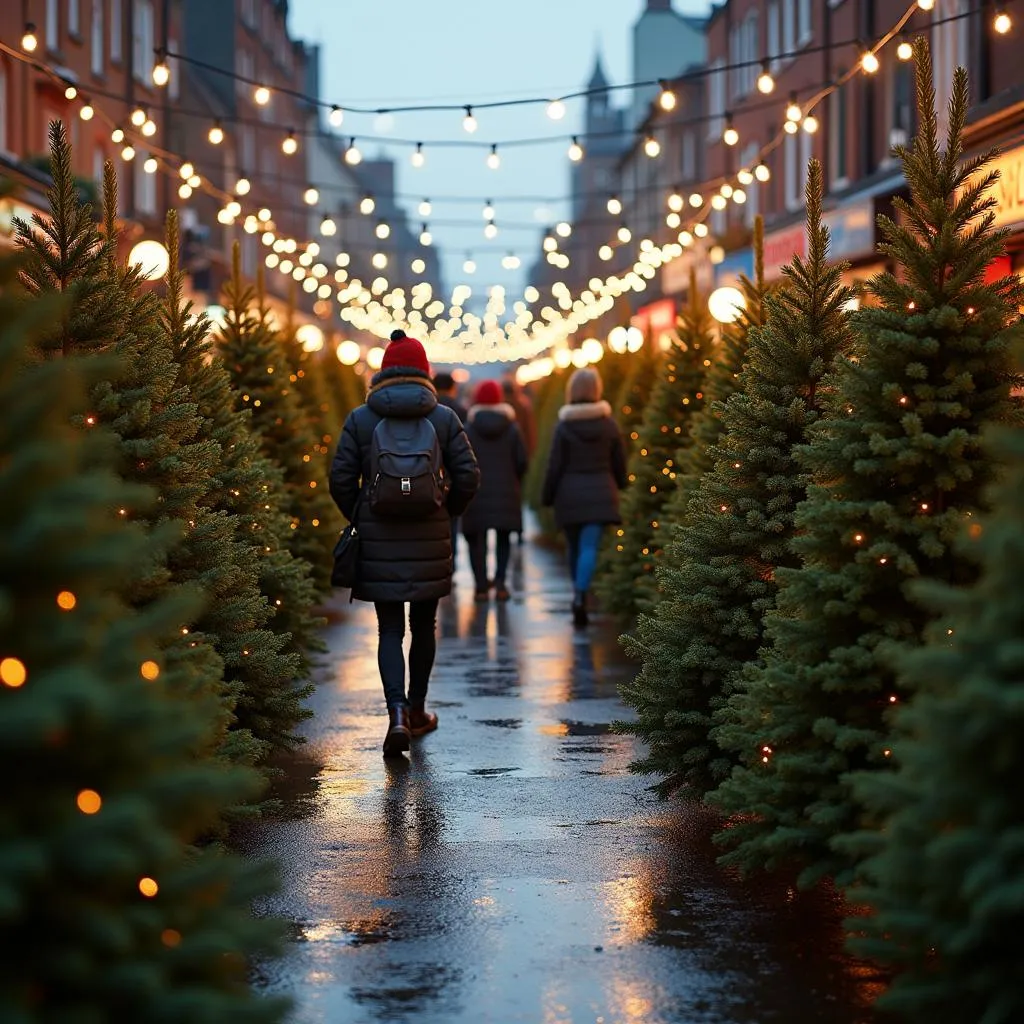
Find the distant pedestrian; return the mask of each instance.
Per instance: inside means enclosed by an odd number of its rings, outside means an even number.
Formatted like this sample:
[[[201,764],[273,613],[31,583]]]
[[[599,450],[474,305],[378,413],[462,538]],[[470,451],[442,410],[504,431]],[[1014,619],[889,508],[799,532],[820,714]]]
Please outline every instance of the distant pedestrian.
[[[583,628],[588,622],[587,598],[596,566],[601,536],[606,525],[621,522],[619,511],[619,493],[627,484],[625,449],[620,432],[613,418],[610,405],[602,399],[602,380],[594,368],[584,368],[573,372],[566,389],[566,404],[559,410],[559,420],[552,439],[542,496],[542,505],[553,506],[557,525],[565,532],[574,587],[572,610],[575,626]]]
[[[425,702],[436,649],[435,629],[438,600],[451,591],[452,559],[451,516],[461,513],[479,486],[479,470],[465,430],[454,411],[438,403],[424,346],[399,330],[392,333],[380,370],[372,379],[366,403],[348,414],[330,472],[330,492],[344,515],[357,526],[360,539],[359,569],[352,597],[375,604],[379,630],[378,663],[390,720],[383,746],[384,756],[395,756],[409,749],[410,739],[437,728],[437,716],[426,711]],[[408,695],[404,653],[405,603],[409,603],[410,650]]]
[[[458,398],[456,381],[451,373],[441,371],[437,373],[433,379],[439,403],[452,409],[458,416],[461,422],[465,425],[467,416],[467,410],[464,404]]]
[[[462,529],[468,545],[475,582],[475,599],[481,602],[489,598],[490,583],[487,570],[488,532],[494,530],[496,537],[496,565],[493,583],[496,600],[505,601],[511,596],[506,583],[510,552],[510,534],[522,530],[522,507],[521,482],[527,467],[527,451],[517,424],[515,409],[503,400],[502,388],[496,381],[486,380],[478,386],[468,416],[466,429],[480,465],[481,481],[479,490],[462,517]]]

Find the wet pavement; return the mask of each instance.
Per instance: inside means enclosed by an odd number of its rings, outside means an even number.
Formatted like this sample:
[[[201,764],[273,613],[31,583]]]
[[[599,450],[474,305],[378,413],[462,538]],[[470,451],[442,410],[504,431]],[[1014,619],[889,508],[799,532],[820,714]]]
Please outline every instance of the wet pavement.
[[[873,969],[843,956],[839,904],[827,894],[797,894],[784,882],[743,883],[715,866],[710,821],[685,803],[659,803],[627,769],[636,741],[609,733],[609,723],[624,713],[616,695],[616,682],[631,670],[619,652],[614,629],[599,620],[575,635],[569,626],[569,589],[558,556],[530,544],[515,552],[512,603],[475,605],[468,570],[461,568],[455,595],[441,604],[438,660],[430,693],[441,729],[417,742],[407,762],[385,762],[379,753],[385,719],[377,665],[373,607],[343,604],[327,635],[333,662],[310,702],[316,716],[306,724],[307,746],[286,765],[278,790],[286,810],[240,837],[244,849],[280,860],[283,888],[265,909],[292,922],[294,938],[281,959],[262,968],[265,985],[294,998],[293,1024],[400,1022],[542,1022],[546,1024],[813,1024],[867,1024],[879,981]]]

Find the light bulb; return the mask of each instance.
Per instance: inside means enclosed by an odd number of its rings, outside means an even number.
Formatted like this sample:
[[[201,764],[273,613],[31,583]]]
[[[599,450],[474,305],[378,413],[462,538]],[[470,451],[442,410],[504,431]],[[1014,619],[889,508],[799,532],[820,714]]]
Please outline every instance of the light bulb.
[[[482,215],[485,220],[493,219],[495,215],[494,205],[490,199],[486,200],[482,211]]]
[[[702,238],[707,236],[709,232],[708,226],[702,222],[694,225],[693,234],[697,237]]]
[[[745,204],[747,197],[746,193],[741,187],[733,190],[732,197],[733,201],[738,204]]]
[[[802,126],[805,132],[809,134],[813,134],[818,130],[819,124],[817,118],[813,115],[809,114],[803,119]]]
[[[739,135],[732,123],[731,117],[727,117],[726,126],[722,138],[724,143],[729,146],[735,146],[739,139]]]
[[[309,205],[315,205],[319,200],[319,191],[314,187],[310,187],[305,190],[303,196],[304,202]]]
[[[682,220],[678,212],[671,212],[667,214],[665,221],[667,226],[671,229],[676,230],[680,225]]]
[[[703,198],[700,193],[692,192],[688,199],[690,206],[694,208],[698,208],[703,205]]]
[[[201,179],[199,175],[193,173],[188,180],[188,182],[193,189],[200,187],[201,183]]]
[[[148,118],[143,124],[141,130],[144,137],[151,137],[156,134],[157,128],[156,124],[152,119]]]
[[[860,62],[861,67],[867,74],[874,74],[879,70],[880,62],[874,52],[868,50],[863,53]]]
[[[432,205],[428,199],[423,199],[419,205],[418,210],[420,215],[424,217],[430,217],[432,210]]]
[[[598,251],[599,258],[604,261],[608,261],[612,259],[614,253],[612,248],[607,245],[602,245]]]
[[[124,132],[119,126],[111,132],[111,141],[115,144],[123,143],[125,136]]]
[[[321,222],[320,227],[320,233],[324,236],[332,236],[336,233],[337,227],[335,222],[330,216],[325,216]]]
[[[155,173],[158,168],[158,161],[153,157],[149,157],[144,161],[143,168],[146,173],[151,174]]]
[[[910,60],[913,55],[913,48],[910,42],[906,40],[902,40],[899,44],[896,51],[897,57],[902,61]]]
[[[562,100],[553,100],[548,104],[547,111],[547,116],[552,120],[561,120],[566,115],[566,106]]]
[[[674,212],[678,212],[682,210],[684,205],[683,197],[677,192],[673,192],[668,196],[667,203],[669,209]]]
[[[187,199],[191,197],[193,191],[191,186],[187,182],[183,182],[179,187],[178,192],[180,198]]]
[[[147,118],[146,111],[140,107],[135,107],[131,113],[130,118],[132,125],[140,128]]]
[[[34,23],[29,22],[25,23],[23,35],[21,41],[21,47],[25,52],[32,53],[36,51],[38,47],[38,38],[36,32],[36,27]]]
[[[693,244],[693,236],[691,232],[683,229],[678,235],[677,240],[681,246],[687,247]]]
[[[720,189],[720,193],[723,197],[727,199],[731,197],[733,193],[733,186],[728,183],[724,183]]]
[[[168,84],[170,76],[170,71],[168,66],[165,61],[161,59],[154,66],[152,70],[152,80],[157,87],[163,87]]]
[[[187,181],[194,173],[194,167],[191,162],[186,161],[186,162],[182,164],[179,170],[180,177]]]
[[[464,109],[465,113],[462,124],[465,131],[471,134],[475,132],[478,127],[478,123],[472,112],[472,107],[467,105]]]
[[[789,134],[796,134],[799,129],[799,125],[796,121],[788,120],[784,124],[784,130]]]
[[[677,104],[677,99],[675,93],[671,90],[666,83],[662,82],[658,100],[660,108],[665,111],[670,111],[674,110]]]
[[[661,149],[660,144],[655,136],[649,135],[646,139],[644,145],[644,150],[647,156],[651,158],[657,157],[660,153]]]
[[[795,93],[791,93],[790,98],[785,111],[785,118],[787,121],[798,122],[802,119],[803,112],[798,102],[797,102]]]
[[[214,125],[208,130],[208,139],[211,144],[216,145],[220,145],[224,139],[224,132],[219,121],[215,121]]]
[[[282,142],[281,146],[282,152],[288,155],[294,155],[298,149],[298,143],[293,131],[290,130],[288,134]]]
[[[1012,27],[1012,21],[1009,15],[1005,10],[998,8],[995,15],[993,23],[993,27],[996,32],[1000,34],[1007,34]]]
[[[331,107],[328,117],[329,124],[333,127],[339,127],[343,124],[344,118],[344,111],[339,107],[335,105]]]
[[[572,227],[570,223],[566,221],[562,221],[557,224],[555,230],[557,235],[564,238],[570,236],[572,232]]]
[[[355,142],[354,136],[352,141],[345,151],[345,162],[352,166],[358,165],[362,160],[362,155]]]
[[[486,223],[484,230],[484,234],[486,238],[491,239],[495,238],[498,233],[498,229],[493,220]]]
[[[236,201],[238,200],[231,200],[226,204],[225,208],[232,217],[235,218],[241,214],[241,204]]]
[[[253,96],[254,101],[257,105],[264,106],[268,104],[270,100],[270,89],[264,86],[259,86],[255,88]]]
[[[426,224],[424,224],[419,237],[420,244],[425,247],[429,247],[432,243],[432,236]]]
[[[746,168],[741,168],[737,173],[737,180],[741,185],[748,186],[753,182],[754,176],[750,170]]]
[[[417,143],[415,151],[410,156],[411,163],[414,168],[421,168],[425,165],[426,159],[422,149],[422,143]]]
[[[574,135],[573,137],[567,153],[569,160],[573,162],[579,162],[584,157],[584,152],[577,139]]]
[[[386,239],[390,234],[390,227],[385,221],[380,221],[376,226],[375,231],[376,237],[380,239]]]
[[[359,209],[362,214],[367,215],[371,214],[375,209],[375,200],[373,196],[368,194],[364,196],[361,200]]]
[[[761,93],[766,95],[772,93],[775,87],[775,81],[769,69],[768,63],[764,62],[760,73],[757,80],[757,88]]]
[[[88,122],[93,118],[95,111],[91,103],[85,102],[79,111],[79,115],[82,120]]]
[[[121,154],[122,158],[126,161],[130,161],[134,159],[135,155],[135,148],[130,144],[128,144],[123,147]]]
[[[934,4],[935,0],[917,0],[917,4],[920,9],[924,11],[930,11],[934,8]]]
[[[467,274],[473,274],[476,272],[477,266],[475,262],[472,258],[467,258],[463,265],[463,271]]]
[[[606,205],[609,213],[613,215],[619,215],[622,211],[622,204],[619,198],[613,195],[608,200]]]
[[[762,162],[757,165],[754,169],[754,176],[758,181],[763,183],[769,181],[771,176],[771,172],[767,165]]]
[[[724,210],[727,204],[726,198],[720,194],[716,194],[711,197],[711,206],[717,211]]]
[[[375,269],[384,269],[387,265],[388,260],[386,254],[381,252],[373,253],[372,264]]]
[[[499,169],[501,161],[497,151],[497,146],[492,144],[491,150],[486,159],[486,163],[489,168],[493,170]]]
[[[623,243],[627,243],[631,240],[632,236],[630,229],[624,223],[618,228],[617,235],[618,239]]]
[[[546,235],[542,244],[543,251],[550,253],[556,251],[558,246],[557,240],[552,235]]]

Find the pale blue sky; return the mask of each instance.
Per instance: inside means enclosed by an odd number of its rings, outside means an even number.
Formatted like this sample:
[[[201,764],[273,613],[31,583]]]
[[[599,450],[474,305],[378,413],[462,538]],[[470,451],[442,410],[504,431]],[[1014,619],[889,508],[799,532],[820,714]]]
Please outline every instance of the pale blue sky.
[[[323,47],[321,92],[326,101],[378,107],[435,100],[464,104],[494,99],[559,94],[581,88],[589,77],[598,45],[612,83],[629,81],[630,26],[644,7],[643,0],[322,0],[290,0],[291,34]],[[416,197],[402,201],[418,231],[420,218],[416,211],[421,196],[432,200],[431,231],[442,252],[448,285],[464,279],[479,288],[498,282],[517,292],[523,285],[523,274],[538,250],[540,228],[567,215],[568,174],[567,141],[503,150],[502,139],[573,134],[581,128],[582,100],[575,100],[561,123],[549,120],[542,105],[478,112],[479,130],[471,137],[462,130],[460,113],[405,113],[384,120],[371,115],[347,115],[342,132],[356,136],[367,157],[383,149],[397,160],[399,193]],[[499,143],[501,169],[489,170],[485,163],[488,148],[431,149],[428,140],[454,138]],[[409,164],[410,148],[374,140],[377,135],[425,140],[426,166],[418,171]],[[483,234],[482,199],[494,198],[499,237],[487,241]],[[708,0],[675,0],[676,9],[686,13],[707,13]],[[523,260],[522,272],[503,271],[500,260],[510,250]],[[473,278],[464,278],[461,268],[467,252],[472,251],[479,269]],[[502,196],[539,195],[546,201],[502,202]],[[460,202],[439,197],[472,197],[481,201]],[[621,92],[615,102],[625,106],[629,93]],[[445,221],[469,221],[467,226],[445,226]]]

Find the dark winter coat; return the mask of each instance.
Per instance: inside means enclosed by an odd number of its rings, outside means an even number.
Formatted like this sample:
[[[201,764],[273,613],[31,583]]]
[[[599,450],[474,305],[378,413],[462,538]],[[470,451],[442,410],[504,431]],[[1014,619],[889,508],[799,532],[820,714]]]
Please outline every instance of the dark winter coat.
[[[360,537],[360,567],[353,597],[358,600],[405,602],[443,597],[451,591],[452,559],[451,515],[460,515],[480,485],[477,461],[462,424],[454,412],[439,403],[429,376],[411,368],[393,367],[374,375],[366,403],[349,413],[331,466],[330,493],[346,518],[356,521]],[[373,516],[366,495],[369,482],[371,439],[376,426],[384,416],[399,418],[428,417],[437,434],[450,487],[446,508],[438,509],[432,516],[417,520],[380,519]]]
[[[503,403],[492,405],[475,405],[469,410],[466,430],[481,468],[481,487],[461,518],[463,534],[470,535],[490,529],[522,532],[522,506],[521,481],[526,472],[527,456],[524,441],[516,423],[516,411],[511,405]]]
[[[620,523],[619,492],[627,484],[626,455],[620,432],[611,415],[611,408],[606,401],[594,403],[567,404],[560,409],[558,423],[552,441],[542,495],[542,504],[553,507],[558,527],[591,523]]]
[[[467,418],[467,409],[455,396],[442,394],[439,393],[437,397],[439,404],[446,406],[454,411],[464,425]]]

